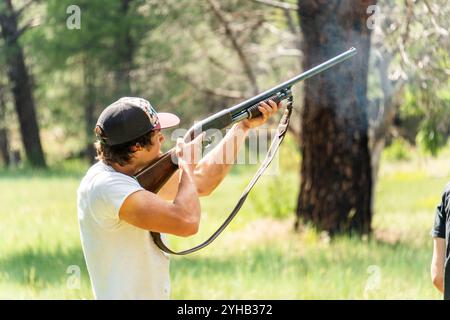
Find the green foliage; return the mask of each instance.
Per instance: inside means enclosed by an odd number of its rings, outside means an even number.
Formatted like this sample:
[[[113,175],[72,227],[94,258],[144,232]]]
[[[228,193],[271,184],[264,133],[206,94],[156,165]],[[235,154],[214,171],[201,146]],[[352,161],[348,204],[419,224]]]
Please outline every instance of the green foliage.
[[[433,156],[437,156],[439,150],[446,145],[447,136],[438,130],[438,128],[434,122],[430,121],[431,122],[424,122],[422,125],[420,130],[417,135],[416,139],[416,143],[425,153],[429,153]]]
[[[448,31],[450,28],[448,16],[450,12],[449,2],[445,0],[437,0],[422,2],[407,2],[384,0],[377,3],[381,9],[380,27],[374,31],[373,37],[374,43],[373,49],[374,55],[387,63],[389,67],[383,83],[378,83],[369,77],[369,91],[374,96],[379,97],[381,87],[395,87],[404,88],[403,102],[400,108],[400,132],[411,141],[415,140],[425,152],[436,155],[439,149],[443,147],[450,133],[450,101],[448,97],[450,90],[449,72],[450,68],[449,60],[450,44]],[[386,90],[387,94],[400,95],[402,90],[390,92]],[[387,96],[388,105],[391,98],[399,98]],[[373,69],[378,72],[378,67]]]
[[[392,161],[409,160],[411,156],[410,155],[411,146],[410,146],[408,142],[402,138],[397,138],[392,141],[390,145],[383,150],[383,158],[388,161]]]
[[[68,29],[66,23],[69,15],[65,10],[74,3],[68,0],[48,0],[28,7],[24,12],[23,24],[37,19],[39,25],[28,30],[21,38],[27,61],[36,80],[35,95],[45,151],[56,162],[73,153],[77,153],[93,140],[92,131],[92,119],[86,118],[86,105],[95,104],[94,119],[98,116],[103,108],[122,95],[134,95],[146,97],[161,111],[177,112],[182,120],[181,127],[187,128],[195,121],[220,109],[234,104],[252,95],[252,87],[243,67],[242,62],[222,24],[205,1],[144,1],[140,0],[120,1],[101,0],[97,1],[81,0],[75,3],[81,10],[81,29]],[[283,13],[276,9],[257,3],[239,0],[218,3],[221,11],[227,19],[244,52],[252,50],[250,63],[261,90],[290,77],[299,66],[297,57],[281,57],[275,60],[272,47],[279,45],[279,36],[270,32],[264,23],[271,16],[275,27],[282,29],[287,28]],[[60,141],[62,137],[80,141],[80,145]],[[118,78],[129,76],[130,85],[122,84]],[[242,94],[242,98],[228,97],[228,91],[235,95]],[[130,4],[125,15],[122,7],[125,2]],[[130,67],[123,59],[129,53]],[[243,33],[238,25],[246,26]],[[269,50],[253,49],[261,47]],[[128,53],[124,48],[132,48]]]
[[[288,134],[279,149],[279,153],[274,159],[271,165],[267,170],[265,175],[261,179],[260,183],[256,186],[254,191],[249,195],[249,200],[256,212],[263,216],[278,218],[286,218],[295,214],[297,202],[297,198],[299,187],[299,171],[300,153],[296,142],[290,134]]]

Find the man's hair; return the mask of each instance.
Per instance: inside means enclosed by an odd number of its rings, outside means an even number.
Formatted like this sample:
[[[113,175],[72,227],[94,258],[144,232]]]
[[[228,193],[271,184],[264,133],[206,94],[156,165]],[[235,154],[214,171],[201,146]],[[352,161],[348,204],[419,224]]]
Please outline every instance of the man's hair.
[[[154,131],[150,131],[150,132],[139,137],[131,141],[127,142],[117,145],[109,146],[103,142],[104,138],[104,134],[102,129],[97,125],[94,131],[98,139],[94,144],[96,149],[97,154],[96,159],[99,160],[103,160],[106,164],[110,165],[116,163],[123,166],[129,163],[134,153],[131,148],[134,146],[138,145],[144,148],[148,148],[152,145],[151,138],[153,137]]]

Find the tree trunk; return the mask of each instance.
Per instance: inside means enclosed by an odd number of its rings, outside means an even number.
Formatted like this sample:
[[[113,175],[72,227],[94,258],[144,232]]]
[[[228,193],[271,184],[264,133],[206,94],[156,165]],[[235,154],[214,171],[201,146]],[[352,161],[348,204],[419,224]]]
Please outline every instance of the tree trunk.
[[[366,24],[368,16],[366,12],[368,6],[377,3],[373,0],[352,1],[348,0],[298,0],[300,23],[304,38],[304,55],[303,66],[305,70],[312,67],[353,46],[358,49],[358,54],[349,60],[305,82],[305,90],[304,107],[302,111],[301,148],[302,155],[301,172],[301,182],[297,210],[297,225],[301,220],[331,234],[342,233],[371,234],[371,193],[372,187],[370,154],[368,149],[367,88],[368,61],[370,45],[370,32]]]
[[[95,68],[92,63],[89,63],[86,58],[83,64],[84,70],[84,82],[85,86],[84,107],[85,126],[86,140],[86,145],[85,154],[90,163],[94,163],[95,161],[96,152],[93,144],[94,136],[94,129],[96,124],[95,113],[96,97],[95,76],[96,72]]]
[[[131,75],[130,75],[132,68],[135,48],[130,29],[130,23],[127,19],[123,25],[124,27],[120,29],[115,45],[117,57],[117,68],[115,71],[116,99],[124,96],[132,96],[131,85]],[[128,19],[128,14],[132,0],[121,0],[121,4],[120,8],[121,18]]]
[[[9,140],[7,128],[6,123],[6,106],[4,96],[4,89],[1,85],[0,88],[0,152],[3,164],[6,167],[10,165]]]
[[[31,165],[37,167],[46,167],[44,154],[42,149],[35,109],[31,81],[30,77],[28,73],[22,49],[18,42],[20,31],[18,31],[16,14],[10,0],[5,0],[4,10],[0,16],[0,24],[5,44],[6,60],[8,68],[8,74],[9,80],[12,86],[12,91],[14,98],[16,111],[19,119],[22,140],[27,158]]]

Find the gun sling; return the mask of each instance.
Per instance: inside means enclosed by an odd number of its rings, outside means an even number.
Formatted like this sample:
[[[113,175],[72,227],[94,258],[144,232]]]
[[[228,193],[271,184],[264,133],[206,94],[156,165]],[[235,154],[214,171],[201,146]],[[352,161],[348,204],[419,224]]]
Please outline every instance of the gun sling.
[[[263,162],[254,176],[247,186],[233,210],[220,227],[204,242],[192,248],[177,252],[172,250],[165,245],[161,238],[160,233],[154,232],[150,232],[155,244],[163,251],[169,254],[178,255],[185,255],[199,250],[205,247],[215,240],[219,235],[228,225],[233,219],[239,211],[244,203],[248,195],[253,187],[272,161],[287,132],[292,112],[292,108],[293,98],[290,96],[284,113],[280,121],[277,129],[277,133],[272,140],[270,147]]]

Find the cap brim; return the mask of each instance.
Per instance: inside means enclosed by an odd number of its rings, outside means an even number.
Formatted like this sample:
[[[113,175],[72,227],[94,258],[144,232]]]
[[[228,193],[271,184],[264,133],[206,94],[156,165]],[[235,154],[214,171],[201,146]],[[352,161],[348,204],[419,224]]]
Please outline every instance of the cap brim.
[[[158,118],[160,123],[161,129],[168,128],[176,126],[180,123],[180,119],[175,114],[162,112],[163,113],[157,113]]]

